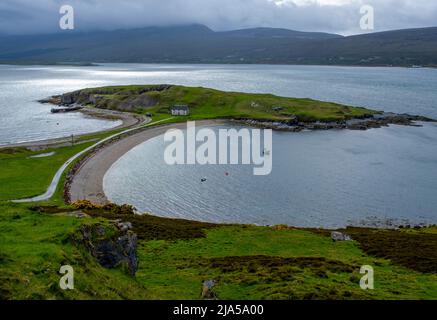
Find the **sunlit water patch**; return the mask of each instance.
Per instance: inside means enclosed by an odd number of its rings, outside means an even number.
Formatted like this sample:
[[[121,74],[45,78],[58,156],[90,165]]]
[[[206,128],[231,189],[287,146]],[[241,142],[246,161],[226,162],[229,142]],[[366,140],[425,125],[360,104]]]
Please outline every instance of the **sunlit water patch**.
[[[405,112],[437,118],[437,69],[375,68],[310,66],[231,65],[181,65],[149,64],[105,64],[100,66],[75,67],[63,66],[12,66],[0,65],[0,145],[4,144],[58,137],[96,131],[113,127],[119,124],[112,121],[85,118],[81,113],[67,114],[50,114],[51,106],[39,104],[37,100],[53,95],[90,87],[131,84],[159,84],[163,83],[210,87],[223,90],[274,94],[291,97],[305,97],[402,113]]]

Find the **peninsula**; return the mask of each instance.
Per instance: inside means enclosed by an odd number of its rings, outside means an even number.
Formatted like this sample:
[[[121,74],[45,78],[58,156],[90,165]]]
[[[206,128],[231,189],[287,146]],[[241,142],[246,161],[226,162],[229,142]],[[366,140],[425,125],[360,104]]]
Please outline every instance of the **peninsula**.
[[[301,131],[307,129],[315,130],[320,129],[349,129],[362,130],[384,126],[391,124],[414,125],[414,121],[433,121],[425,117],[403,114],[388,113],[357,107],[353,107],[335,103],[318,101],[310,99],[280,97],[270,94],[257,94],[234,92],[227,92],[201,87],[189,87],[163,84],[165,85],[138,85],[105,87],[80,90],[53,97],[47,101],[66,107],[83,106],[89,106],[99,109],[107,109],[148,115],[152,115],[161,119],[170,116],[172,106],[184,105],[190,108],[189,116],[179,117],[177,121],[215,119],[226,119],[236,121],[253,126],[258,126],[287,131]]]
[[[127,152],[136,146],[172,128],[182,128],[186,120],[195,120],[204,125],[231,122],[245,125],[285,131],[298,132],[304,130],[319,130],[340,129],[365,130],[394,124],[419,126],[418,121],[434,121],[426,117],[382,112],[369,109],[307,99],[280,97],[269,94],[255,94],[235,92],[227,92],[206,88],[162,84],[160,85],[138,85],[91,88],[76,91],[42,100],[42,102],[55,104],[64,108],[80,107],[89,114],[94,110],[98,112],[115,112],[119,114],[134,114],[138,117],[145,116],[152,117],[156,122],[166,122],[154,128],[145,127],[133,128],[116,135],[116,139],[110,139],[91,148],[89,153],[75,164],[68,173],[64,189],[64,199],[68,204],[80,200],[88,200],[100,205],[108,203],[103,188],[103,178],[112,165]],[[183,106],[190,111],[184,115],[171,117],[173,106]]]
[[[282,225],[270,227],[213,224],[193,221],[161,218],[149,214],[137,215],[131,206],[108,203],[101,187],[103,176],[113,162],[136,145],[172,127],[182,126],[186,120],[195,120],[207,125],[212,122],[233,121],[283,130],[296,131],[311,129],[368,129],[392,124],[417,125],[416,121],[432,120],[417,116],[390,114],[378,111],[307,99],[284,98],[266,94],[248,94],[169,85],[109,87],[81,90],[50,98],[49,102],[64,106],[84,106],[89,111],[125,112],[132,119],[123,121],[126,127],[79,137],[73,145],[43,142],[40,147],[24,145],[0,149],[2,168],[0,175],[0,227],[2,238],[0,245],[0,297],[7,299],[204,299],[211,297],[222,299],[436,299],[437,233],[435,226],[392,226],[386,229],[350,228],[336,231],[298,228]],[[378,291],[365,291],[360,288],[360,268],[364,265],[373,265],[377,276]],[[59,267],[66,264],[74,266],[76,278],[74,291],[59,290]],[[186,115],[171,116],[174,105],[185,106]],[[48,188],[49,197],[38,198]],[[20,203],[12,203],[12,199],[25,199]],[[59,178],[53,185],[54,176]]]

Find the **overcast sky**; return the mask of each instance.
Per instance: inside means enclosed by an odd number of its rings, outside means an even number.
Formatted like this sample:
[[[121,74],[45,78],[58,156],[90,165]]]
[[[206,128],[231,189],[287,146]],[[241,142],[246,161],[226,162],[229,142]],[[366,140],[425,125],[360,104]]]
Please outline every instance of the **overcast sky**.
[[[431,0],[124,0],[0,0],[0,33],[7,34],[51,33],[59,31],[59,7],[64,4],[70,4],[75,10],[75,26],[77,30],[105,30],[142,27],[156,25],[204,24],[215,30],[225,30],[254,27],[278,27],[299,30],[333,32],[348,35],[362,32],[359,27],[360,15],[359,8],[365,4],[372,5],[375,10],[375,31],[406,28],[437,26],[437,0]]]

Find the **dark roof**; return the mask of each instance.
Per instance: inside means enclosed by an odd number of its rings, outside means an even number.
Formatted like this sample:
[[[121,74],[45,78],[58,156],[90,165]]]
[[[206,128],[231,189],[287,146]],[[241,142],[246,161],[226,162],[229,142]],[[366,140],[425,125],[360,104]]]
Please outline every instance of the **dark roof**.
[[[172,110],[179,110],[188,111],[189,107],[186,105],[174,105],[172,108]]]

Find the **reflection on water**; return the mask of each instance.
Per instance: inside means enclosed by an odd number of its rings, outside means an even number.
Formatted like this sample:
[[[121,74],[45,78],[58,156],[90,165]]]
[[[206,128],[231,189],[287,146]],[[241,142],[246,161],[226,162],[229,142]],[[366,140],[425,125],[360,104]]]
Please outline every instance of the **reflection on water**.
[[[109,198],[119,203],[131,203],[142,211],[169,217],[176,217],[216,222],[254,223],[263,225],[286,224],[297,226],[334,227],[379,220],[407,221],[411,223],[437,223],[437,148],[435,143],[437,135],[437,124],[428,124],[423,128],[394,126],[362,132],[348,130],[293,133],[273,132],[273,170],[270,176],[254,176],[250,166],[202,166],[198,165],[166,166],[163,157],[165,146],[162,135],[136,147],[115,163],[104,179],[105,191]],[[208,178],[203,184],[201,178]]]
[[[115,126],[114,122],[102,120],[86,119],[79,113],[66,115],[62,114],[50,115],[50,106],[40,104],[35,101],[49,96],[83,88],[109,85],[166,83],[208,87],[232,91],[272,93],[279,95],[294,97],[305,97],[397,112],[406,112],[437,118],[437,69],[376,68],[305,66],[229,65],[158,65],[136,64],[106,64],[101,66],[81,67],[55,66],[0,66],[0,144],[57,137],[94,131]]]

